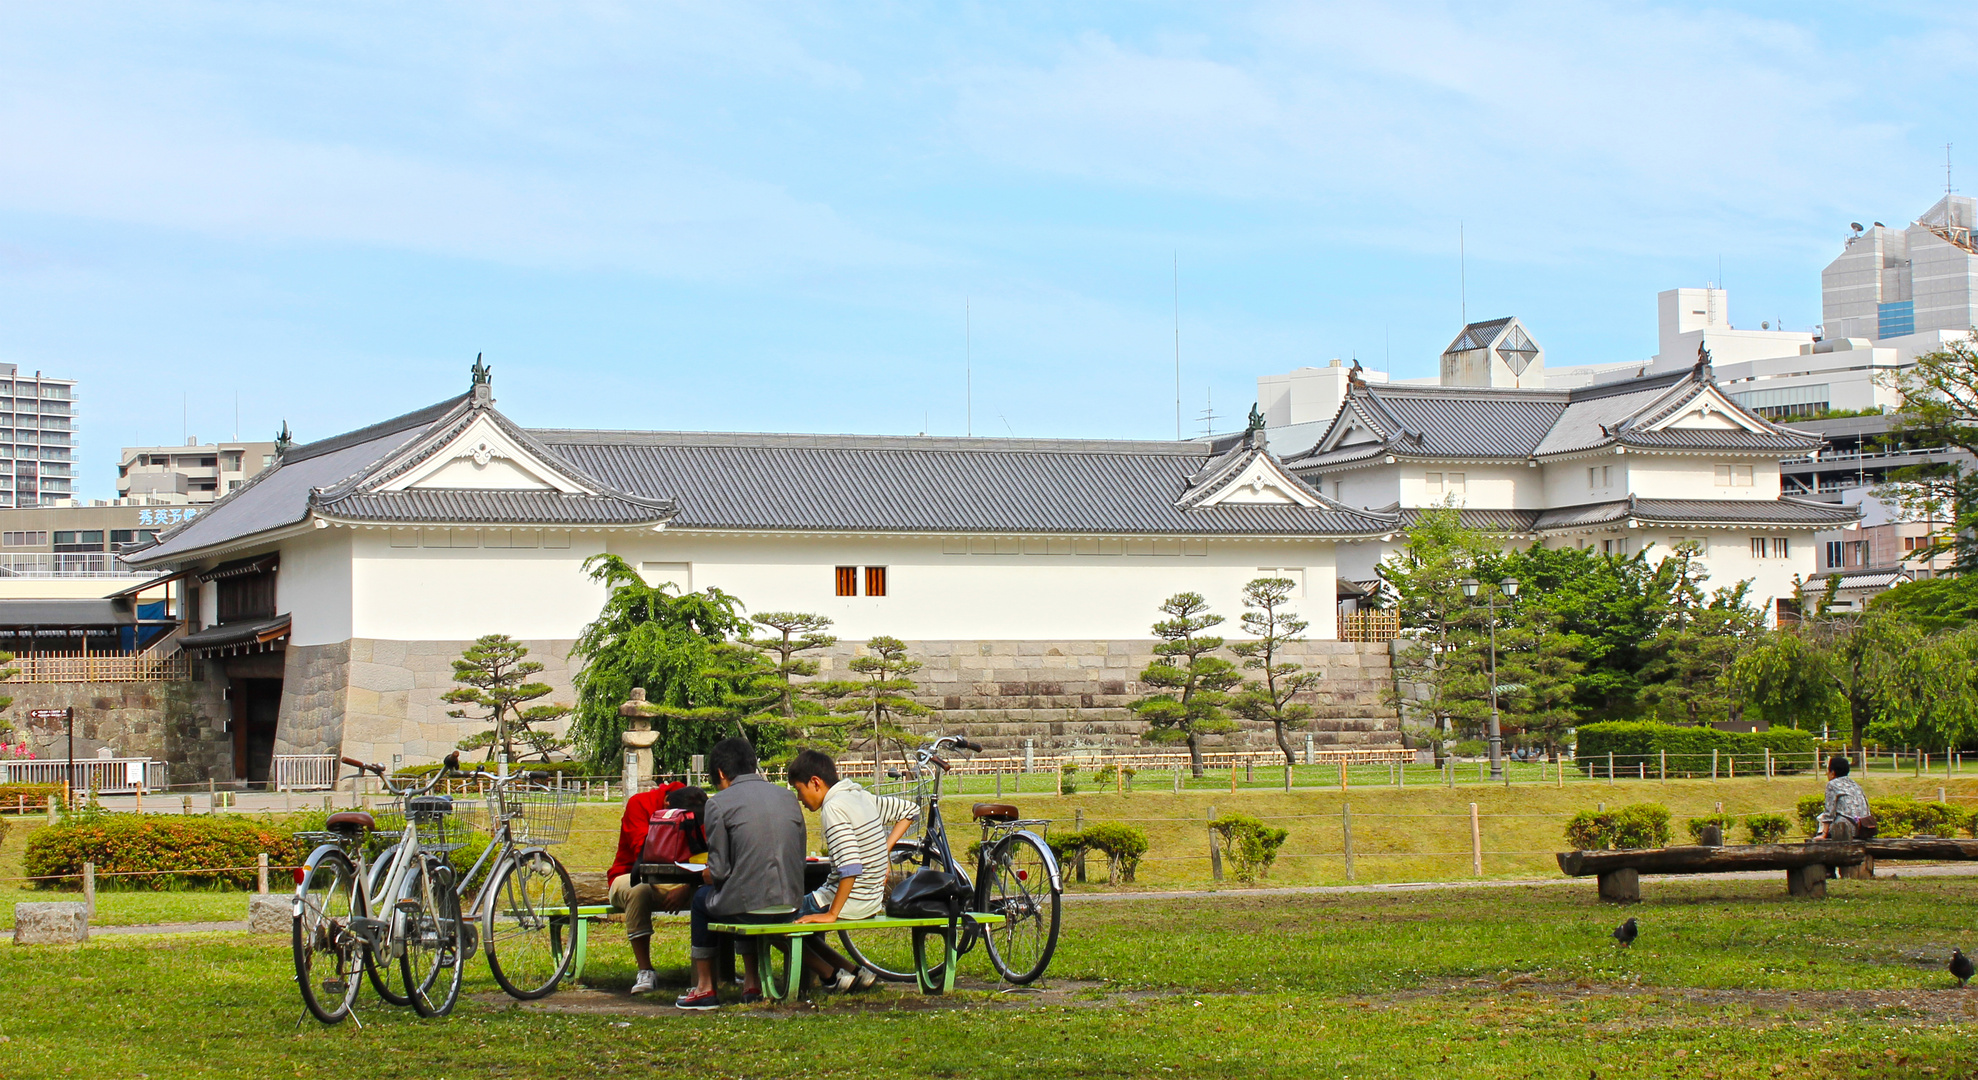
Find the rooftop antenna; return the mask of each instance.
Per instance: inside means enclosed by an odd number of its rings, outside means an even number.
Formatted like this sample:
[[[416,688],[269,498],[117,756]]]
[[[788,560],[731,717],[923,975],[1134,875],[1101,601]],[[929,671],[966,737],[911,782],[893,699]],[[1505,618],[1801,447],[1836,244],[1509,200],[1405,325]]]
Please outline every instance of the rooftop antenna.
[[[965,298],[965,435],[972,437],[972,301]]]
[[[1459,220],[1459,294],[1462,326],[1467,326],[1466,257],[1466,252],[1464,232],[1464,223]]]
[[[1204,426],[1204,436],[1212,436],[1215,417],[1213,409],[1213,389],[1211,386],[1207,393],[1207,406],[1201,416]]]
[[[1178,249],[1173,256],[1174,324],[1175,407],[1176,423],[1176,437],[1178,441],[1182,439],[1182,390],[1180,353],[1179,349],[1178,254]]]

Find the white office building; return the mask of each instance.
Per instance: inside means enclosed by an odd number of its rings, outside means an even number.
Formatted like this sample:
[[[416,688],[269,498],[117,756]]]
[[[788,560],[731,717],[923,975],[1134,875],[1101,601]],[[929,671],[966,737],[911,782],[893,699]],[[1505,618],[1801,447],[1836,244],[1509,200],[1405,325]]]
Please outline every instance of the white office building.
[[[57,504],[73,498],[73,448],[75,381],[48,377],[37,371],[31,375],[21,374],[14,364],[0,364],[0,508],[30,507]]]

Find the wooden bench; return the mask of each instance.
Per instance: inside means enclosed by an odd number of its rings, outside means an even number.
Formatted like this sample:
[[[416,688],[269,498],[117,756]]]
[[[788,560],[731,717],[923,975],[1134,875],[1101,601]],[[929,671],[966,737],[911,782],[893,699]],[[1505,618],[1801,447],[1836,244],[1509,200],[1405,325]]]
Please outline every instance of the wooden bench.
[[[802,960],[804,941],[811,936],[840,932],[907,929],[912,933],[917,985],[923,994],[941,994],[952,990],[959,959],[957,935],[966,933],[969,922],[985,926],[1003,923],[1003,915],[965,912],[951,935],[947,919],[911,919],[884,917],[809,924],[781,923],[709,923],[712,930],[754,939],[760,984],[765,998],[774,1001],[794,1000],[800,993],[804,968]],[[938,939],[942,948],[931,959],[927,945],[929,936]],[[781,975],[776,975],[774,961],[780,954],[784,967]]]
[[[1560,852],[1556,857],[1561,870],[1570,877],[1597,876],[1600,900],[1621,903],[1640,902],[1639,877],[1644,874],[1680,875],[1748,871],[1785,871],[1789,895],[1824,899],[1829,868],[1837,869],[1847,878],[1870,878],[1875,860],[1978,861],[1978,839],[1944,838],[1906,838],[1840,842],[1814,840],[1806,843],[1716,847],[1688,845],[1650,849]]]

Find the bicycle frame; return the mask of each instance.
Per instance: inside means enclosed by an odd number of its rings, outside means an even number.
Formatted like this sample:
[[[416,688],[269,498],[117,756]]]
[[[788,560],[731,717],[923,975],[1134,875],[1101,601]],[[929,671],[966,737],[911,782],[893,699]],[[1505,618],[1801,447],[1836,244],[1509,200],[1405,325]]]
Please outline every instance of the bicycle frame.
[[[1062,875],[1054,855],[1044,838],[1013,823],[1003,828],[999,823],[984,821],[982,842],[978,846],[974,875],[969,874],[955,858],[940,809],[942,776],[947,772],[946,762],[938,755],[941,750],[958,744],[958,737],[943,736],[930,746],[918,751],[908,766],[915,782],[920,783],[923,771],[932,775],[923,818],[922,834],[917,843],[923,855],[938,853],[942,867],[970,890],[972,911],[985,911],[988,905],[989,859],[994,845],[991,841],[1019,833],[1028,835],[1044,854],[1052,890],[1062,890]]]

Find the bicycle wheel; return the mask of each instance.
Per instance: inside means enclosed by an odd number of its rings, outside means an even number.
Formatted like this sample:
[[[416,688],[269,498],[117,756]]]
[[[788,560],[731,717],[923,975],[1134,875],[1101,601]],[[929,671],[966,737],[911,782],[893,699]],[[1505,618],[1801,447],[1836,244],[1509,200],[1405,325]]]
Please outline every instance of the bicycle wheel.
[[[365,967],[371,985],[380,998],[389,1004],[403,1007],[411,1005],[411,997],[403,982],[401,966],[395,957],[388,953],[380,955],[367,949]],[[369,894],[380,905],[387,903],[384,893],[392,862],[398,850],[398,845],[394,844],[381,853],[372,865]]]
[[[296,889],[292,933],[292,945],[297,984],[308,1012],[325,1024],[337,1024],[350,1014],[360,983],[367,950],[349,925],[352,918],[362,914],[353,863],[339,850],[332,848],[318,851],[308,859]]]
[[[899,982],[915,981],[915,964],[910,930],[891,930],[878,932],[860,932],[855,939],[851,933],[841,930],[837,936],[848,958],[872,970],[884,980]],[[904,840],[894,847],[891,860],[891,872],[885,889],[889,895],[899,881],[927,862],[920,840]]]
[[[540,998],[554,990],[570,966],[572,956],[570,927],[574,926],[577,904],[575,889],[564,866],[545,850],[521,851],[514,861],[497,870],[483,918],[487,960],[497,983],[511,996],[525,1000]]]
[[[414,1010],[425,1018],[447,1015],[458,1000],[465,964],[465,931],[451,869],[438,859],[426,855],[401,892],[396,917],[402,936],[401,968]]]
[[[992,964],[1007,982],[1025,985],[1041,976],[1049,963],[1058,940],[1060,927],[1061,886],[1055,885],[1050,852],[1032,834],[1017,832],[1002,839],[992,851],[988,865],[987,913],[1004,915],[1005,924],[985,928],[987,945]]]

